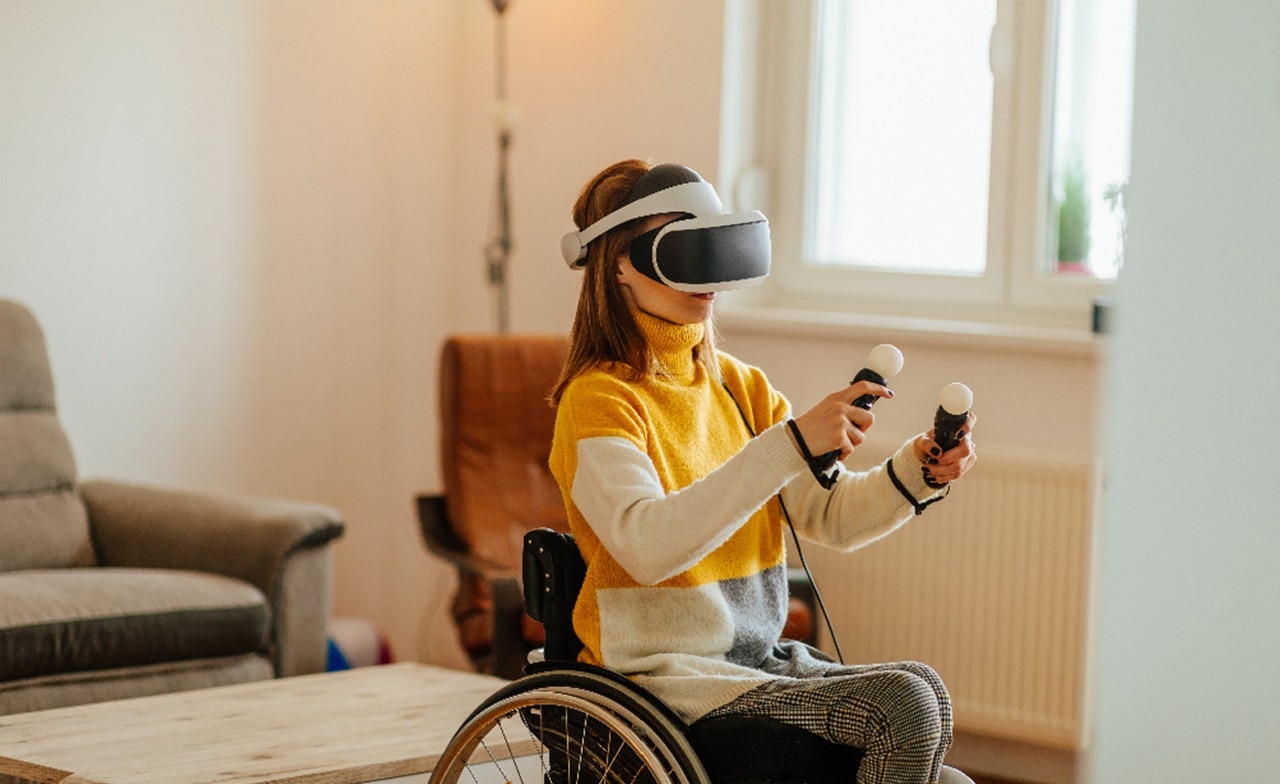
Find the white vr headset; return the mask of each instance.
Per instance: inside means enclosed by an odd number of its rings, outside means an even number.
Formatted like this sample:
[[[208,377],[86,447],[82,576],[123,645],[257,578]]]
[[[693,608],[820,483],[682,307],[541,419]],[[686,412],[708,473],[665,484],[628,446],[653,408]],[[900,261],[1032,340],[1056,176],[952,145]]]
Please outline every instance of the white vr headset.
[[[650,169],[635,185],[622,206],[584,229],[566,234],[562,240],[562,253],[571,270],[584,268],[589,243],[615,228],[636,219],[668,213],[688,214],[636,238],[630,246],[631,261],[639,272],[674,289],[698,294],[740,288],[757,284],[769,275],[771,248],[768,221],[759,210],[727,214],[714,188],[693,170],[678,164],[663,164]]]

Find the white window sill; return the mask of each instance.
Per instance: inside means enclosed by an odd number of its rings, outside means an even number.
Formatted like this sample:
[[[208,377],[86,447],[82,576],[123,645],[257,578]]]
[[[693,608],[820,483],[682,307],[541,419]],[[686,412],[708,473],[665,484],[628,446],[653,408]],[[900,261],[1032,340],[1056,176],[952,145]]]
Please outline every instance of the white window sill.
[[[872,314],[837,312],[729,303],[717,302],[716,321],[725,330],[738,333],[790,337],[864,339],[886,342],[907,342],[944,347],[1097,358],[1106,344],[1106,338],[1085,330]]]

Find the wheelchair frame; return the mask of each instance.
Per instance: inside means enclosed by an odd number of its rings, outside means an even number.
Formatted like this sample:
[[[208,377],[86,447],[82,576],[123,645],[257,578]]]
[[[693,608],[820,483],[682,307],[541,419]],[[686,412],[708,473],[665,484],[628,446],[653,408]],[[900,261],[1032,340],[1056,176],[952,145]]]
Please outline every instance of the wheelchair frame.
[[[794,727],[767,718],[729,717],[698,721],[691,727],[649,692],[621,674],[576,661],[581,644],[572,628],[572,612],[586,569],[571,535],[538,528],[525,536],[523,573],[526,610],[547,632],[543,660],[529,663],[524,676],[500,688],[476,708],[451,739],[431,774],[430,784],[652,784],[744,784],[751,781],[778,784],[846,782],[855,780],[861,750],[835,744]]]

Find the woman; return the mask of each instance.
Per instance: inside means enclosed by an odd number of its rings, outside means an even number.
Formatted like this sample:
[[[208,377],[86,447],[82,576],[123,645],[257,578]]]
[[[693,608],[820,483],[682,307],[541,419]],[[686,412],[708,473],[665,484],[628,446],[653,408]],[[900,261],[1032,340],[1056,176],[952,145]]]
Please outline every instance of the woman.
[[[689,721],[727,713],[767,716],[865,750],[857,781],[899,784],[968,780],[941,763],[951,741],[951,708],[946,689],[933,669],[918,663],[843,666],[804,644],[779,639],[786,612],[784,523],[788,515],[800,536],[852,551],[898,528],[935,495],[924,480],[941,485],[961,477],[976,460],[967,425],[960,445],[945,453],[924,433],[903,444],[886,464],[866,472],[841,471],[828,491],[809,456],[833,452],[846,459],[862,442],[875,417],[852,402],[863,395],[892,398],[887,387],[864,381],[840,389],[792,421],[789,405],[759,370],[715,349],[711,319],[716,290],[758,280],[768,269],[767,225],[758,213],[725,216],[711,187],[687,167],[630,160],[610,166],[585,185],[572,213],[579,230],[565,237],[565,260],[585,272],[566,367],[552,395],[557,420],[550,462],[588,571],[573,617],[585,661],[628,674]]]

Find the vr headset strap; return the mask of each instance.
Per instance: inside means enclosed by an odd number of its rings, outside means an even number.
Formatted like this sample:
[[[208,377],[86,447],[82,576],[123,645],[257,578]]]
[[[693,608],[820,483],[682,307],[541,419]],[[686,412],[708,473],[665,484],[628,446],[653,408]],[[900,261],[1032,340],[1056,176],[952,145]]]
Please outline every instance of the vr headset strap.
[[[603,217],[583,230],[566,234],[562,241],[562,250],[566,263],[572,268],[580,268],[585,258],[588,244],[608,231],[634,219],[672,212],[689,213],[695,215],[708,215],[721,214],[723,206],[713,187],[705,181],[683,183],[664,189],[626,205]]]

